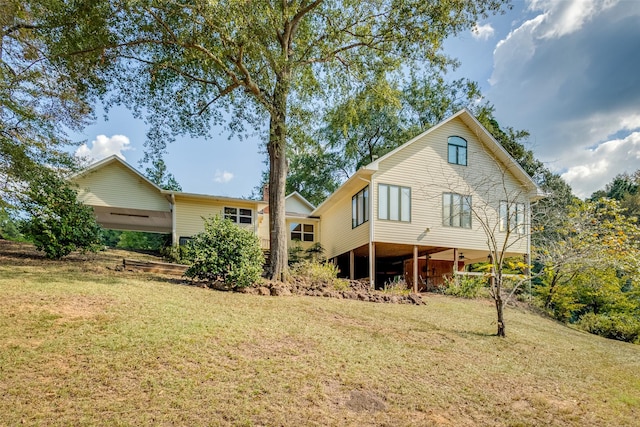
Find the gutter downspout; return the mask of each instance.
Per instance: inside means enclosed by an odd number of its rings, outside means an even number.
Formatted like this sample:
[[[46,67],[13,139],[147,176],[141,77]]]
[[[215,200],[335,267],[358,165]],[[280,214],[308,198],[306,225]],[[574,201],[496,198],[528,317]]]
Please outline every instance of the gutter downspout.
[[[531,271],[530,267],[532,263],[531,256],[531,242],[532,224],[532,220],[531,203],[528,199],[527,204],[528,222],[529,224],[527,232],[527,270],[528,276],[527,281],[529,301],[531,301],[532,296],[531,292],[532,290]]]
[[[373,196],[374,191],[373,186],[373,175],[370,180],[366,180],[369,184],[369,237],[368,241],[369,249],[369,274],[370,282],[369,284],[371,289],[374,289],[375,285],[375,255],[373,246],[374,226]]]
[[[176,225],[176,211],[175,194],[171,192],[171,199],[172,221],[172,246],[178,246],[177,236]]]

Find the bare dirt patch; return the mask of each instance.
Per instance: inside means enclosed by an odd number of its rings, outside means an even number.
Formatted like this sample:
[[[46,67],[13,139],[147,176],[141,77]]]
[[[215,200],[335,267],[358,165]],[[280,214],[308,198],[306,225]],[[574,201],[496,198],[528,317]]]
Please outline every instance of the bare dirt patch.
[[[346,403],[346,407],[357,412],[371,412],[386,411],[387,406],[383,399],[375,393],[369,391],[353,390],[350,394],[350,398]]]

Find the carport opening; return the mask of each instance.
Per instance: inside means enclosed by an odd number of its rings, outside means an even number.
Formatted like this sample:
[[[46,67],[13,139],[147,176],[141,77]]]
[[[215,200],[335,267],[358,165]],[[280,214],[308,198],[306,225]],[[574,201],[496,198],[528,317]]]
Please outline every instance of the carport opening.
[[[109,247],[114,248],[131,250],[145,253],[158,254],[162,253],[163,248],[171,246],[171,234],[163,233],[146,232],[125,230],[106,229],[102,229],[102,244]]]

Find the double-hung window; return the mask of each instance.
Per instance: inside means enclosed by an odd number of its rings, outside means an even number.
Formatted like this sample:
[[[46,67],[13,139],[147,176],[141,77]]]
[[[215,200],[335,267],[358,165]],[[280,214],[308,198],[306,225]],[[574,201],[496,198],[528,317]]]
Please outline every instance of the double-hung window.
[[[352,229],[360,225],[369,220],[369,187],[367,186],[352,197]]]
[[[457,194],[455,193],[443,193],[443,225],[446,226],[466,228],[471,228],[471,207],[472,200],[471,196]]]
[[[224,207],[224,218],[236,223],[245,224],[252,224],[252,210],[248,209],[232,207]]]
[[[510,203],[506,201],[501,201],[499,211],[500,231],[503,232],[507,231],[514,232],[518,234],[525,234],[525,203]]]
[[[448,139],[448,162],[454,164],[466,166],[467,164],[467,141],[461,137],[455,136],[450,136]]]
[[[291,223],[291,240],[295,241],[314,242],[314,224],[309,224]]]
[[[379,184],[378,189],[378,218],[382,220],[387,220],[407,222],[411,222],[411,188],[385,184]]]

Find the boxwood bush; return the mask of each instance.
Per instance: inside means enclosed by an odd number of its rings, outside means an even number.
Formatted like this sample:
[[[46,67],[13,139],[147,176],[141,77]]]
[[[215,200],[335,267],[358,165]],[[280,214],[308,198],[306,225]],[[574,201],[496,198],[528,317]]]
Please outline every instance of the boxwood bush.
[[[189,257],[192,263],[184,275],[188,277],[206,281],[221,281],[230,286],[237,288],[249,286],[258,281],[262,275],[264,258],[257,236],[251,231],[241,228],[230,220],[215,216],[204,220],[205,231],[196,235],[189,243]]]

